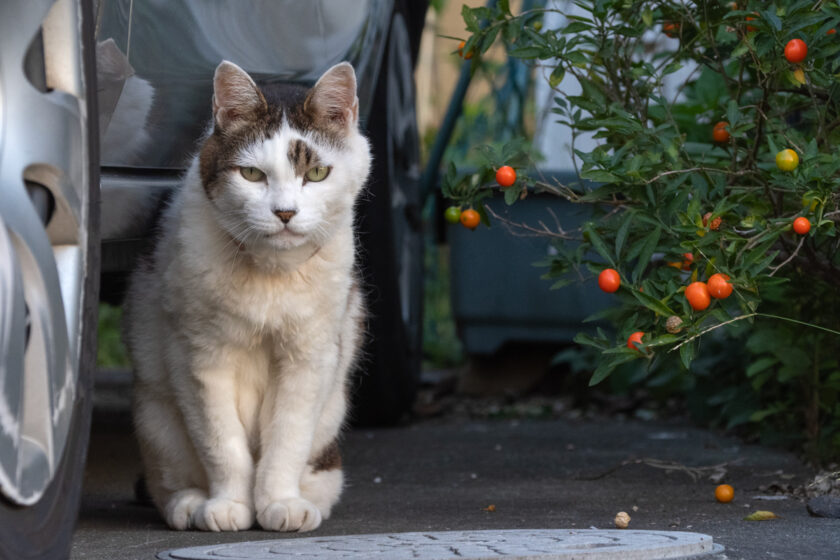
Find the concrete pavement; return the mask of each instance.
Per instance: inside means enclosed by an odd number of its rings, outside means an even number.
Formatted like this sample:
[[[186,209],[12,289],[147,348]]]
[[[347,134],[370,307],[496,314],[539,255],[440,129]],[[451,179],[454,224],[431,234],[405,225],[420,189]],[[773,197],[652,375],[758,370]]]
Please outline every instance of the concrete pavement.
[[[390,429],[348,431],[342,446],[348,485],[340,505],[318,531],[300,536],[344,535],[397,532],[499,529],[613,528],[615,513],[626,510],[632,517],[630,529],[693,531],[712,535],[715,542],[725,546],[728,559],[835,559],[840,557],[840,520],[809,517],[803,502],[796,498],[755,500],[768,485],[801,485],[815,474],[790,454],[743,443],[677,422],[555,419],[547,420],[473,420],[450,415]],[[81,515],[74,539],[72,559],[107,560],[151,560],[160,550],[247,540],[299,537],[255,530],[241,533],[174,532],[167,529],[154,509],[133,502],[133,484],[141,466],[125,413],[95,418]],[[713,495],[716,484],[709,476],[734,485],[736,497],[731,504],[716,503]],[[781,519],[758,522],[743,521],[743,517],[757,509],[774,511]]]

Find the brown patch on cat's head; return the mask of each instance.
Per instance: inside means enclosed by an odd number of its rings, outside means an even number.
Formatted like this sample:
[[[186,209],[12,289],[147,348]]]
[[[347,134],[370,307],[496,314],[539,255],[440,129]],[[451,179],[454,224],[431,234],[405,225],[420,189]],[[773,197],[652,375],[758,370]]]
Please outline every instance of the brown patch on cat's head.
[[[213,199],[224,183],[224,173],[235,167],[238,154],[250,145],[269,138],[280,129],[284,122],[304,135],[310,134],[316,141],[340,148],[347,137],[358,125],[358,104],[355,74],[350,63],[341,63],[328,70],[310,90],[295,84],[277,84],[258,87],[248,74],[233,63],[224,60],[217,68],[214,78],[214,95],[213,100],[214,130],[202,146],[199,156],[199,167],[202,183],[209,198]],[[295,167],[296,174],[300,175],[315,164],[317,157],[311,147],[305,144],[299,147],[296,157],[292,158],[293,147],[290,143],[289,157]],[[308,157],[311,162],[301,173],[299,167]]]
[[[318,156],[314,149],[307,144],[304,140],[296,139],[290,142],[287,156],[294,169],[296,176],[302,176],[311,168],[319,165],[320,161]]]

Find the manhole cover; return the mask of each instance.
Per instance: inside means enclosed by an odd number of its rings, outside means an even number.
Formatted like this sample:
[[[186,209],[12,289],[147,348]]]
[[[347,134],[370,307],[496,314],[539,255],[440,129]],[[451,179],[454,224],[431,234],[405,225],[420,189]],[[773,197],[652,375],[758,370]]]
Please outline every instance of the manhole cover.
[[[712,537],[698,533],[680,532],[618,530],[506,530],[502,531],[469,531],[384,534],[301,538],[237,543],[172,550],[158,555],[161,560],[277,560],[286,558],[297,560],[414,560],[507,559],[526,558],[530,560],[587,560],[614,559],[631,560],[709,558],[722,552],[723,548],[713,543]]]

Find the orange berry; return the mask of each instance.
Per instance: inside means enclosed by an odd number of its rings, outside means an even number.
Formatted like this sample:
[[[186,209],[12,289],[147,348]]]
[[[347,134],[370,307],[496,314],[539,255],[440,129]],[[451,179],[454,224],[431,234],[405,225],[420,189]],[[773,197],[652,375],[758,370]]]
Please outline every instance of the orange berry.
[[[799,217],[794,220],[793,225],[793,229],[797,234],[801,235],[805,235],[810,231],[811,227],[811,223],[807,218],[803,217]]]
[[[721,121],[716,124],[713,129],[712,134],[713,139],[715,142],[722,143],[727,142],[730,138],[730,134],[727,128],[729,126],[729,122]]]
[[[786,45],[784,51],[785,58],[791,63],[796,64],[800,63],[805,60],[808,51],[806,43],[801,39],[791,39]]]
[[[690,284],[685,291],[685,296],[690,306],[696,311],[702,311],[709,307],[711,300],[710,294],[706,283],[697,281]]]
[[[472,209],[466,209],[461,213],[460,217],[460,221],[463,226],[469,229],[473,230],[479,225],[480,221],[480,216],[478,212]]]
[[[680,23],[668,22],[663,23],[663,32],[670,38],[675,38],[679,36],[680,27]]]
[[[599,286],[604,292],[613,293],[619,289],[621,282],[619,273],[613,269],[609,268],[604,270],[599,274],[598,281]]]
[[[458,48],[458,52],[460,56],[466,60],[470,60],[473,56],[472,51],[470,51],[465,54],[463,51],[464,47],[465,47],[466,43],[465,41],[460,41]]]
[[[638,350],[637,346],[634,345],[634,343],[642,344],[642,338],[645,333],[641,331],[638,331],[631,334],[628,338],[627,343],[627,347],[634,350]]]
[[[729,297],[733,293],[733,288],[729,281],[729,276],[719,273],[715,273],[707,280],[707,286],[709,294],[716,299],[724,299]]]
[[[719,502],[724,503],[728,503],[732,501],[734,497],[734,489],[731,485],[723,484],[716,487],[715,492],[715,497]]]
[[[692,253],[684,253],[683,256],[684,259],[682,263],[682,270],[686,271],[690,270],[691,266],[693,262],[694,258]]]
[[[702,222],[704,227],[708,226],[710,230],[717,231],[722,223],[722,219],[719,217],[714,218],[709,224],[709,220],[712,215],[711,211],[703,215]]]
[[[516,171],[511,167],[506,165],[499,168],[496,173],[496,180],[499,185],[503,187],[508,187],[514,184],[516,180]]]

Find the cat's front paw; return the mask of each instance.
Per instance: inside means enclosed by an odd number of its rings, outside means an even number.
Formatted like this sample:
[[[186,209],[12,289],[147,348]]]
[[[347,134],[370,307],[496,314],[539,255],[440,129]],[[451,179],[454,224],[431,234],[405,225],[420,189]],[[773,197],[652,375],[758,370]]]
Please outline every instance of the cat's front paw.
[[[164,514],[167,523],[172,529],[179,530],[187,530],[191,525],[196,512],[206,503],[207,497],[205,493],[196,489],[189,489],[175,493],[169,500],[164,510]]]
[[[207,501],[193,515],[195,527],[201,530],[210,531],[237,531],[250,529],[254,520],[254,514],[251,506],[230,499],[216,498]]]
[[[320,526],[322,519],[321,514],[317,507],[307,500],[300,498],[287,498],[271,502],[257,514],[257,520],[264,529],[278,531],[297,531],[301,532],[312,531]]]

